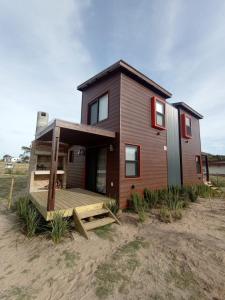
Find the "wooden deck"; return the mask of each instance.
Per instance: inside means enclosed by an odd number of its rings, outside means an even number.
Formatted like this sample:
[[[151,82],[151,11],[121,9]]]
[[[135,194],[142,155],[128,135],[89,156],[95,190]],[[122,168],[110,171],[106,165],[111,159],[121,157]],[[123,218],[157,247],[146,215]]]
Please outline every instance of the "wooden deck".
[[[36,207],[47,221],[52,219],[55,212],[61,212],[65,217],[72,216],[74,208],[76,208],[76,211],[80,213],[85,212],[89,210],[98,209],[102,208],[103,204],[114,200],[107,197],[93,192],[77,188],[72,189],[66,189],[56,190],[55,205],[55,211],[47,211],[47,199],[48,193],[47,191],[35,192],[31,192],[31,200]]]

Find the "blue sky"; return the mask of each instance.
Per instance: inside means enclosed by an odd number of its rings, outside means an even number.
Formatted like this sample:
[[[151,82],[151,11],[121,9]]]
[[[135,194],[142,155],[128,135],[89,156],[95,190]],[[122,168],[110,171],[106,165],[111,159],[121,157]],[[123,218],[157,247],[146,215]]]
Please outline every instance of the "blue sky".
[[[76,86],[112,63],[122,58],[173,93],[172,102],[185,101],[206,117],[201,122],[202,150],[213,153],[225,154],[225,17],[225,2],[221,0],[212,1],[152,0],[97,0],[93,1],[51,0],[46,1],[32,0],[11,1],[0,0],[0,142],[0,156],[7,153],[18,156],[21,145],[28,145],[34,137],[36,118],[36,112],[40,110],[49,112],[51,118],[59,118],[79,122],[80,118],[81,92],[76,91]]]

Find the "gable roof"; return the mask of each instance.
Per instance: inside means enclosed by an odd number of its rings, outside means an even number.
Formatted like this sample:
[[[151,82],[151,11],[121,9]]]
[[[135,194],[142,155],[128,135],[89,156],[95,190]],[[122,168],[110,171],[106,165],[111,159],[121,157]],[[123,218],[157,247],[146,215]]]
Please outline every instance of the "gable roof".
[[[177,108],[181,108],[188,112],[192,115],[198,119],[203,119],[203,116],[195,110],[190,107],[190,106],[183,102],[179,102],[171,104]]]
[[[77,88],[79,91],[83,91],[95,83],[99,80],[104,78],[110,74],[114,73],[118,71],[125,73],[127,75],[145,86],[156,92],[166,98],[170,98],[172,95],[171,93],[155,82],[139,71],[124,61],[120,60],[115,63],[102,71],[78,86]]]

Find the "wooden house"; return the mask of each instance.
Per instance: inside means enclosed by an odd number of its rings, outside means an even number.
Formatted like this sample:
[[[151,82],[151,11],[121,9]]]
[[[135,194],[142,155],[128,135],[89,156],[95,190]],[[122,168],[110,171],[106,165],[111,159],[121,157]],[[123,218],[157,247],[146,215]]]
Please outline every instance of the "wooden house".
[[[196,184],[202,183],[201,148],[199,120],[203,118],[200,114],[183,102],[171,104],[166,101],[173,95],[155,82],[125,62],[121,60],[114,64],[78,86],[78,90],[82,92],[81,125],[57,119],[50,123],[46,121],[47,114],[42,115],[44,121],[37,126],[36,138],[33,142],[30,167],[30,192],[34,201],[46,219],[50,219],[55,209],[61,209],[69,215],[73,214],[73,208],[79,206],[77,203],[84,201],[85,208],[88,197],[88,205],[106,201],[110,198],[118,201],[120,208],[126,208],[128,199],[133,191],[143,192],[144,188],[155,189],[160,189],[168,186]],[[69,201],[73,191],[74,199],[74,204]]]

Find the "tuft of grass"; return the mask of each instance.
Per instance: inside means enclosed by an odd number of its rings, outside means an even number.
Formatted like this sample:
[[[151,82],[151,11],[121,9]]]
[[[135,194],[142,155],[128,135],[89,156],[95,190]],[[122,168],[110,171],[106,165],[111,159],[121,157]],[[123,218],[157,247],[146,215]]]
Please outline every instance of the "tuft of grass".
[[[172,222],[172,218],[171,211],[166,207],[162,207],[159,212],[159,217],[160,221],[161,221],[165,223],[170,223]]]
[[[64,216],[60,213],[55,213],[51,222],[51,226],[52,230],[51,233],[51,237],[53,241],[55,244],[59,243],[64,236],[68,233],[68,220],[62,217]]]
[[[26,233],[26,235],[30,238],[34,236],[37,230],[39,222],[39,216],[37,211],[30,202],[29,198],[27,197],[20,197],[16,204],[16,208],[18,215],[25,225]]]
[[[111,225],[112,224],[108,224],[108,225],[103,226],[95,229],[94,231],[96,235],[103,239],[113,241],[113,231]]]
[[[80,257],[80,254],[76,252],[71,252],[67,250],[64,250],[62,254],[64,255],[64,257],[65,263],[67,268],[73,268],[71,267],[75,266],[76,262]]]
[[[33,237],[35,234],[38,227],[38,214],[35,208],[31,207],[28,207],[27,215],[26,218],[26,222],[27,236],[29,237]]]
[[[141,265],[137,257],[137,251],[142,247],[148,247],[148,243],[147,243],[142,239],[137,239],[125,244],[118,248],[114,254],[112,254],[108,262],[105,262],[99,265],[95,273],[97,287],[96,285],[96,294],[98,298],[102,299],[106,299],[109,295],[113,293],[113,291],[117,286],[119,292],[125,294],[127,293],[127,284],[128,284],[133,272]]]
[[[136,192],[131,195],[131,197],[132,205],[135,212],[138,213],[139,219],[139,220],[142,224],[145,220],[146,218],[146,211],[147,207],[146,203],[144,199],[139,193]]]
[[[112,201],[109,201],[106,203],[106,207],[115,215],[117,214],[119,209],[119,205],[118,201],[114,200],[110,200]]]

